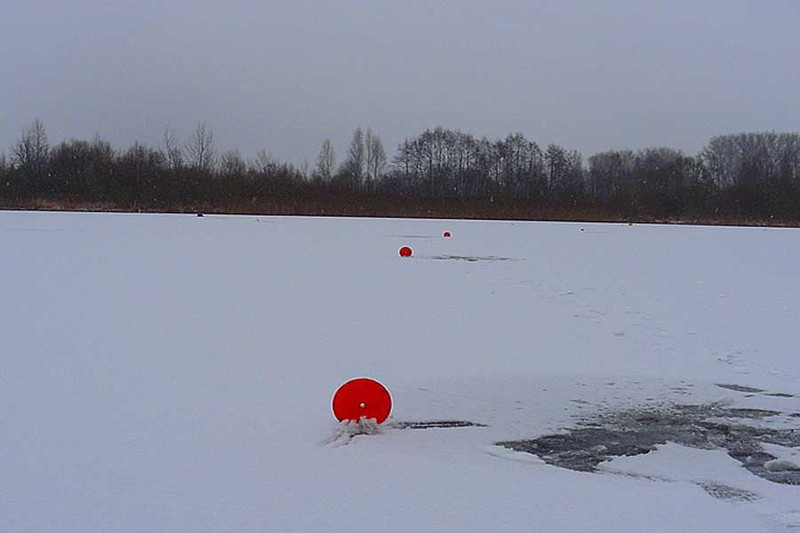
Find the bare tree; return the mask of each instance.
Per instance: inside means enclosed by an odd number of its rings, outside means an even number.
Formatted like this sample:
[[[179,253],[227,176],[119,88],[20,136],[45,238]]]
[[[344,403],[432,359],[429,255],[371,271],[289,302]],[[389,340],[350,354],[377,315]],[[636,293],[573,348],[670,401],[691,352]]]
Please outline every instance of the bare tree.
[[[364,134],[360,125],[354,132],[348,151],[347,157],[343,165],[342,171],[351,181],[354,186],[360,186],[366,173],[366,160]]]
[[[174,172],[182,168],[184,164],[184,156],[179,144],[177,136],[174,130],[168,127],[164,132],[163,143],[163,150],[166,161],[167,160],[170,170]]]
[[[9,165],[5,153],[0,152],[0,198],[3,198],[3,193],[12,186],[12,181],[11,176],[9,170]]]
[[[38,117],[27,129],[23,130],[21,138],[15,144],[12,148],[12,160],[13,164],[28,174],[30,178],[37,179],[43,176],[48,161],[49,149],[49,145],[44,125]]]
[[[247,173],[247,165],[239,150],[231,150],[226,152],[221,156],[220,165],[220,170],[223,175],[228,177],[243,176]]]
[[[398,154],[394,161],[395,170],[403,177],[407,186],[429,195],[444,197],[472,197],[487,194],[492,182],[500,182],[503,169],[502,158],[498,143],[493,143],[485,139],[478,140],[470,134],[455,130],[450,130],[438,127],[427,130],[414,139],[406,139],[398,148]]]
[[[636,157],[633,151],[627,150],[615,150],[598,153],[589,158],[589,192],[593,198],[606,200],[625,193],[629,193],[632,186]]]
[[[295,173],[294,179],[303,182],[308,181],[310,175],[310,171],[311,165],[306,157],[298,166],[296,166],[289,164],[283,166],[287,167],[292,168]]]
[[[733,186],[755,186],[780,180],[790,182],[800,175],[800,134],[767,132],[765,133],[744,133],[718,136],[712,137],[700,155],[706,168],[715,182],[723,188]]]
[[[544,156],[536,143],[526,139],[522,133],[514,133],[509,135],[503,140],[499,140],[494,143],[494,154],[498,158],[499,174],[496,179],[508,192],[515,196],[531,197],[540,195],[544,192],[546,178],[544,164]]]
[[[317,159],[315,168],[313,174],[315,178],[325,181],[329,181],[333,175],[335,167],[335,152],[330,139],[328,138],[323,141]]]
[[[117,197],[130,196],[129,200],[133,209],[140,210],[143,203],[147,201],[155,203],[157,199],[153,197],[156,187],[157,175],[168,165],[167,160],[163,152],[135,142],[118,160],[117,165],[118,170],[117,183]],[[148,193],[147,198],[144,193]]]
[[[269,153],[266,149],[262,149],[257,152],[255,161],[252,162],[252,167],[256,172],[264,174],[270,174],[274,172],[279,165]]]
[[[369,181],[375,182],[382,176],[385,171],[387,163],[387,159],[381,138],[368,127],[364,143],[365,153],[365,162],[366,176]]]
[[[372,141],[373,133],[369,126],[364,137],[363,148],[364,155],[363,160],[363,175],[365,180],[369,185],[372,181],[371,169],[372,153]]]
[[[583,194],[584,182],[582,155],[576,151],[569,151],[555,144],[549,144],[544,154],[545,169],[547,173],[549,190],[562,200],[567,199],[574,203],[579,195]]]
[[[186,152],[189,160],[189,164],[196,170],[203,172],[212,172],[216,163],[216,150],[213,141],[213,129],[204,122],[200,122],[197,127],[192,137],[186,146]]]
[[[562,186],[562,181],[565,177],[567,173],[569,162],[567,150],[555,144],[550,143],[547,148],[544,154],[548,179],[548,185],[550,190],[559,190]]]
[[[48,169],[49,185],[46,192],[59,194],[80,195],[91,201],[101,201],[105,200],[114,175],[117,158],[113,148],[110,143],[96,136],[92,141],[78,140],[71,140],[60,143],[50,150]]]

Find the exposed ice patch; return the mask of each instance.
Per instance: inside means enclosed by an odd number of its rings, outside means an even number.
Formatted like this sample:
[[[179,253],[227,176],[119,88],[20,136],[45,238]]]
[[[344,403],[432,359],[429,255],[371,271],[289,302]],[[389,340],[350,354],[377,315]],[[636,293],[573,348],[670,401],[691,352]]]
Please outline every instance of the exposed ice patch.
[[[796,471],[800,471],[800,465],[791,461],[784,459],[775,459],[766,462],[764,466],[768,471],[773,472]]]

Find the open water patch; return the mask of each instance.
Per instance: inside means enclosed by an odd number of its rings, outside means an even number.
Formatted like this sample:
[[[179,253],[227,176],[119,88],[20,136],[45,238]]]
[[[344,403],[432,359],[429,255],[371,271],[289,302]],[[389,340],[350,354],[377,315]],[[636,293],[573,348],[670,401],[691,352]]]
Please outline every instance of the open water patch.
[[[600,413],[563,433],[547,435],[532,439],[500,442],[495,444],[517,451],[534,454],[548,464],[577,471],[595,472],[599,464],[617,457],[645,454],[668,442],[704,449],[723,449],[751,473],[773,482],[791,485],[800,485],[800,472],[789,465],[785,468],[776,468],[776,457],[765,451],[762,445],[767,443],[788,447],[800,447],[800,428],[776,429],[746,424],[743,420],[758,421],[783,414],[776,411],[732,408],[716,403],[696,405],[676,405]]]

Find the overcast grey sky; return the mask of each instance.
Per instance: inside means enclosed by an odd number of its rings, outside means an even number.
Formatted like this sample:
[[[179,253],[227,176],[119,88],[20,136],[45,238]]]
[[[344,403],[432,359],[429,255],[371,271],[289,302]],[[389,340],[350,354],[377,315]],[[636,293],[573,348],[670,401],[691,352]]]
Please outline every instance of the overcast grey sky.
[[[195,0],[5,0],[0,15],[0,151],[7,153],[23,128],[37,117],[43,120],[52,144],[70,138],[90,138],[97,134],[123,149],[137,140],[157,146],[167,125],[185,141],[200,120],[212,125],[218,150],[239,148],[247,158],[264,148],[281,160],[313,162],[324,138],[331,137],[340,157],[356,125],[370,126],[382,136],[390,155],[402,139],[437,125],[495,138],[517,130],[543,145],[554,142],[589,155],[606,149],[669,145],[694,155],[711,135],[743,131],[800,131],[800,0],[530,0],[496,1],[344,0],[227,1]]]

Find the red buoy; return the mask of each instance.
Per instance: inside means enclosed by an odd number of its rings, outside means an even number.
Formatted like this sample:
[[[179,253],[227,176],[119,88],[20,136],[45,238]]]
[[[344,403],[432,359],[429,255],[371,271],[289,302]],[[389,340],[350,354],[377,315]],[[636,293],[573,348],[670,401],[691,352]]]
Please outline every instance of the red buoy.
[[[399,255],[402,257],[410,257],[413,253],[411,248],[407,246],[404,246],[399,249]]]
[[[444,232],[443,233],[443,237],[448,238],[452,236],[452,235],[450,231],[446,231]]]
[[[389,417],[392,407],[391,393],[379,382],[370,378],[355,378],[341,385],[336,391],[332,399],[332,410],[335,417],[338,421],[353,421],[357,422],[363,419],[375,419],[378,424],[382,423]]]

